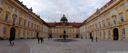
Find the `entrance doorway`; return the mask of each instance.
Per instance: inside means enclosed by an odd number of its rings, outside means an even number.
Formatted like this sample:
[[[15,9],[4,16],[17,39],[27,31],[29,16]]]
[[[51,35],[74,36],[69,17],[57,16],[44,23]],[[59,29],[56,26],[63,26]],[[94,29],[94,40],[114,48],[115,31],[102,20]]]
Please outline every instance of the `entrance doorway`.
[[[37,38],[39,38],[38,33],[37,31]]]
[[[15,37],[15,32],[16,30],[13,26],[10,30],[10,37]]]
[[[92,33],[90,33],[90,39],[92,39]]]
[[[51,35],[50,33],[49,38],[52,38],[52,34]]]
[[[119,36],[118,33],[118,29],[116,28],[114,29],[113,30],[113,40],[118,40]]]
[[[79,35],[77,33],[76,38],[79,38]]]

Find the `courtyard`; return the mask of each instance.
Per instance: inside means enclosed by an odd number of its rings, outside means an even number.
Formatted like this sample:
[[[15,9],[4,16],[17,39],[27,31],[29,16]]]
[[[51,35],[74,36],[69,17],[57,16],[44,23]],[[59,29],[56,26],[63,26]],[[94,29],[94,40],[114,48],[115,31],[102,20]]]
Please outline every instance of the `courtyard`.
[[[37,39],[23,39],[15,40],[15,45],[13,46],[11,46],[10,47],[9,42],[8,40],[0,40],[0,53],[104,53],[121,52],[119,53],[125,52],[127,53],[128,51],[128,45],[127,47],[128,43],[128,40],[120,40],[116,41],[110,40],[98,40],[98,42],[95,41],[95,39],[92,43],[90,39],[73,39],[77,41],[67,42],[58,42],[53,40],[56,40],[56,38],[55,38],[52,40],[44,39],[44,42],[41,44],[40,42],[39,45]]]

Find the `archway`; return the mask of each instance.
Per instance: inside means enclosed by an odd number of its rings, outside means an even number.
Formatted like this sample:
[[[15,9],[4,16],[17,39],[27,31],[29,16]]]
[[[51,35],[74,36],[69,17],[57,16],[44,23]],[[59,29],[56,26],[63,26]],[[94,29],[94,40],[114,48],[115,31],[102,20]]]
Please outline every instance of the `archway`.
[[[49,38],[52,38],[52,34],[51,35],[50,33]]]
[[[92,33],[90,33],[90,39],[92,39]]]
[[[15,37],[15,32],[16,30],[13,26],[10,30],[10,37]]]
[[[38,31],[37,33],[37,38],[39,38]]]
[[[77,33],[76,38],[79,38],[79,35]]]
[[[114,29],[113,30],[113,40],[118,40],[119,36],[118,33],[118,29],[116,28]]]

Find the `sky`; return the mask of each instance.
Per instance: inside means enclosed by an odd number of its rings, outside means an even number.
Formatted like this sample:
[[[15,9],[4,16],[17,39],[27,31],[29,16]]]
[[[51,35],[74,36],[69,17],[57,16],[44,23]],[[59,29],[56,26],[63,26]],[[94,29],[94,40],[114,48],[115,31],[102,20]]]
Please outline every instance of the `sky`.
[[[25,5],[29,8],[33,7],[31,8],[33,8],[33,12],[40,15],[41,18],[46,22],[59,22],[63,15],[64,13],[67,18],[69,23],[70,22],[82,22],[92,15],[95,11],[96,13],[97,8],[99,8],[99,9],[105,5],[106,3],[110,1],[111,0],[19,0]]]

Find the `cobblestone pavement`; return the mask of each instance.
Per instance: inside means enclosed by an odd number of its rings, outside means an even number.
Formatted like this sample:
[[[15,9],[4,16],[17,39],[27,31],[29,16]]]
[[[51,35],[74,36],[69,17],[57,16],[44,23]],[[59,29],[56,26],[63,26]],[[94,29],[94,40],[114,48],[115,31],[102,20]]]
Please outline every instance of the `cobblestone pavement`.
[[[0,53],[30,53],[30,49],[29,46],[28,46],[25,44],[21,42],[20,43],[18,39],[17,41],[16,39],[15,44],[14,46],[10,46],[10,44],[8,40],[0,40]]]
[[[0,41],[0,53],[19,53],[17,52],[21,53],[25,53],[24,52],[18,52],[20,51],[25,50],[26,52],[30,50],[30,53],[107,53],[109,51],[128,51],[128,41],[125,40],[121,41],[105,40],[98,40],[98,42],[91,42],[91,40],[89,39],[75,39],[78,41],[74,42],[56,42],[52,40],[44,39],[44,41],[41,45],[41,43],[38,44],[37,39],[23,39],[22,40],[18,40],[14,41],[16,42],[15,46],[11,47],[13,46],[9,46],[8,41],[4,40],[5,41]]]

